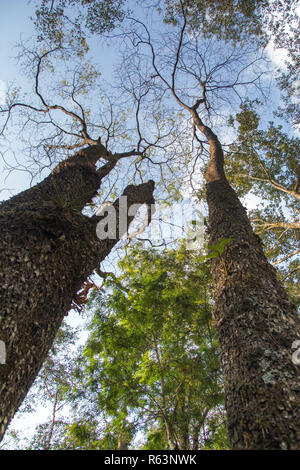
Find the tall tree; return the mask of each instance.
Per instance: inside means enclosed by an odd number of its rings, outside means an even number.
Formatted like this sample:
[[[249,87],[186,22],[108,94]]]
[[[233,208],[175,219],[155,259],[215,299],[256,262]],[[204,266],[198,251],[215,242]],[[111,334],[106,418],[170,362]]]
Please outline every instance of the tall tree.
[[[82,149],[59,163],[45,179],[33,187],[2,203],[0,207],[1,239],[1,272],[1,312],[0,321],[1,341],[5,346],[6,358],[0,369],[0,392],[1,396],[0,415],[0,438],[2,438],[7,426],[29,389],[46,357],[64,317],[74,303],[80,303],[82,299],[76,295],[91,273],[95,270],[125,233],[136,211],[127,212],[131,205],[153,204],[154,181],[136,185],[130,185],[122,192],[127,201],[127,207],[120,210],[120,199],[116,199],[112,206],[116,216],[115,235],[104,239],[97,236],[96,229],[99,222],[105,220],[104,213],[90,217],[82,214],[84,208],[97,193],[103,180],[113,169],[120,159],[136,154],[135,150],[127,152],[113,154],[99,141],[91,139],[88,134],[84,111],[81,116],[71,112],[72,119],[79,124]],[[33,110],[45,116],[54,110],[60,110],[69,115],[68,110],[61,106],[48,104],[39,89],[39,79],[42,60],[47,56],[47,52],[38,58],[35,79],[35,91],[41,105],[40,109],[23,103],[10,104],[1,111],[6,116],[3,129],[15,107]],[[98,168],[96,163],[101,159],[107,162]]]
[[[112,151],[111,140],[114,146],[124,143],[122,131],[122,113],[119,108],[116,119],[111,101],[99,122],[91,121],[89,110],[81,104],[80,99],[93,84],[97,75],[92,67],[81,61],[81,66],[72,71],[70,83],[65,79],[57,85],[52,75],[45,94],[42,90],[41,77],[45,71],[55,74],[52,58],[57,53],[69,60],[68,51],[57,47],[45,50],[30,50],[23,45],[22,55],[26,60],[26,69],[33,81],[33,93],[22,100],[14,90],[8,94],[6,103],[0,107],[2,123],[0,135],[2,138],[16,114],[26,121],[25,127],[33,125],[38,142],[35,146],[27,134],[30,161],[24,164],[25,170],[33,164],[38,173],[46,168],[49,175],[38,184],[2,203],[0,207],[1,239],[1,347],[5,349],[5,361],[1,361],[1,376],[0,439],[32,384],[46,357],[64,317],[72,307],[80,305],[84,300],[91,284],[87,279],[107,256],[126,232],[140,205],[147,205],[147,224],[151,219],[150,207],[153,203],[154,183],[153,179],[139,178],[140,184],[131,184],[133,179],[127,179],[121,199],[116,197],[122,184],[117,189],[109,179],[106,187],[114,202],[104,206],[98,215],[83,214],[93,202],[93,198],[101,195],[101,188],[120,162],[130,158],[141,158],[146,148],[151,147],[150,141],[144,146],[139,145],[139,135],[136,131],[136,148],[132,149],[132,139],[128,138],[123,152]],[[106,210],[113,215],[109,222],[105,215]],[[43,125],[47,127],[45,138]],[[99,223],[102,233],[99,237]]]
[[[292,361],[291,348],[294,341],[299,338],[299,322],[295,306],[290,300],[277,277],[275,270],[265,257],[260,239],[253,231],[245,210],[227,179],[224,172],[224,159],[222,147],[216,135],[194,114],[198,129],[207,137],[210,147],[210,159],[206,176],[207,199],[209,210],[209,226],[211,245],[217,243],[220,238],[231,238],[232,242],[225,248],[223,253],[213,261],[212,270],[215,286],[215,295],[214,318],[219,337],[225,384],[225,391],[229,433],[232,449],[299,449],[300,440],[299,425],[299,399],[298,368]]]
[[[275,270],[264,254],[260,238],[254,233],[245,209],[239,200],[236,192],[228,182],[224,169],[224,155],[221,143],[215,132],[204,122],[203,109],[209,110],[209,84],[198,77],[198,99],[193,102],[193,96],[187,94],[188,87],[180,87],[180,74],[197,77],[196,66],[192,67],[184,53],[186,45],[187,16],[184,2],[180,2],[177,24],[179,28],[177,46],[173,45],[170,72],[163,61],[161,53],[156,47],[146,26],[138,20],[133,44],[136,48],[149,47],[150,61],[155,79],[192,118],[195,131],[200,133],[209,145],[209,159],[205,175],[206,185],[206,195],[209,212],[209,225],[210,245],[217,247],[221,240],[228,240],[228,244],[220,249],[212,250],[217,254],[212,261],[212,272],[215,288],[214,323],[218,332],[225,385],[225,398],[230,442],[233,449],[298,449],[300,445],[298,366],[292,362],[292,345],[299,337],[299,322],[295,306],[290,300],[277,277]],[[192,91],[195,97],[196,84]],[[190,58],[192,48],[189,43]]]
[[[105,216],[87,217],[80,212],[100,186],[101,180],[116,162],[113,160],[97,170],[95,164],[101,154],[101,147],[91,146],[71,157],[58,167],[42,182],[5,202],[0,206],[1,231],[1,337],[6,349],[6,363],[1,365],[0,373],[1,381],[1,436],[29,389],[49,351],[62,320],[69,311],[77,293],[89,276],[99,265],[126,231],[119,233],[119,198],[113,204],[117,215],[116,238],[98,239],[96,232],[97,225]],[[154,183],[151,181],[138,186],[130,185],[122,195],[127,197],[128,208],[133,204],[153,204],[153,195]],[[126,214],[126,219],[129,224],[135,217]]]

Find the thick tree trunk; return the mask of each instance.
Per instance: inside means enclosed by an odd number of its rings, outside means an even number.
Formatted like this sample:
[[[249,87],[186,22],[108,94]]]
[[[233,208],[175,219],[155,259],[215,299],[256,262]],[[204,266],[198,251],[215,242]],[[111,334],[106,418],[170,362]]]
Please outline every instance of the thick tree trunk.
[[[212,271],[215,287],[214,321],[218,332],[225,386],[225,403],[227,412],[229,437],[233,449],[300,449],[300,367],[292,362],[292,343],[300,337],[299,322],[295,308],[277,278],[275,270],[265,257],[260,239],[253,231],[246,213],[235,192],[226,179],[223,169],[223,152],[219,141],[212,131],[201,123],[203,127],[197,126],[206,136],[210,145],[210,160],[206,176],[207,184],[207,200],[209,208],[209,222],[210,244],[214,245],[222,238],[232,238],[221,255],[213,260]]]
[[[6,362],[0,365],[0,441],[14,414],[25,397],[50,349],[63,319],[68,312],[75,295],[88,277],[104,258],[108,255],[123,233],[119,234],[118,216],[117,223],[116,239],[99,240],[96,234],[96,227],[101,217],[86,217],[80,212],[83,208],[98,191],[102,178],[114,167],[116,162],[112,160],[97,171],[94,163],[101,157],[102,147],[94,146],[87,148],[63,162],[44,181],[32,188],[19,194],[0,206],[0,223],[1,227],[0,244],[0,340],[5,343],[6,353]],[[150,181],[138,186],[128,186],[124,192],[127,197],[128,208],[133,204],[153,204],[154,183]],[[119,210],[119,199],[114,204],[117,214]],[[128,225],[132,220],[133,216],[127,216]]]

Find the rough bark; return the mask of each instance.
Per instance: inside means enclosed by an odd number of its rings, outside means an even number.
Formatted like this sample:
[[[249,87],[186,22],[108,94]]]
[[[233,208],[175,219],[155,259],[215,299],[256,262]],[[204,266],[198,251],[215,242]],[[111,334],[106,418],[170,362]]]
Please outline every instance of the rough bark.
[[[234,190],[229,184],[223,171],[223,151],[216,135],[200,122],[202,129],[194,116],[194,122],[207,138],[210,145],[210,160],[206,175],[209,218],[210,245],[214,245],[222,238],[232,238],[221,255],[213,260],[212,271],[215,287],[214,322],[218,332],[225,386],[225,403],[227,414],[229,438],[233,449],[300,449],[300,393],[299,366],[292,362],[292,343],[300,337],[299,321],[296,310],[276,276],[276,270],[268,261],[264,254],[260,238],[253,232],[245,209],[240,202]]]
[[[95,163],[101,156],[100,147],[94,146],[86,148],[59,165],[48,177],[36,186],[21,193],[0,205],[0,281],[0,340],[4,341],[6,348],[6,363],[0,365],[0,439],[36,377],[51,347],[63,319],[70,309],[72,301],[86,279],[109,253],[122,235],[117,229],[117,239],[99,240],[96,235],[96,226],[101,217],[85,217],[81,212],[83,208],[98,191],[102,178],[117,164],[113,159],[96,171]],[[127,197],[128,208],[133,204],[150,204],[154,202],[153,198],[154,182],[150,181],[137,186],[128,186],[124,192]],[[113,204],[118,215],[119,199]],[[132,220],[133,216],[127,216],[128,225]]]

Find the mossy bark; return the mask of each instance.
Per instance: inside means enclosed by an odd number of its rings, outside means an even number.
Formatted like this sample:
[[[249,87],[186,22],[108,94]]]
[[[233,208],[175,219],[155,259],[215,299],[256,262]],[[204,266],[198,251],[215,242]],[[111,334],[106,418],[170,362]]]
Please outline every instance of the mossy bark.
[[[96,227],[100,217],[85,217],[80,211],[96,193],[101,183],[101,179],[113,168],[116,162],[111,161],[97,171],[95,163],[101,156],[96,146],[87,148],[63,162],[42,182],[5,202],[0,207],[0,282],[0,340],[6,344],[6,363],[0,365],[0,439],[36,377],[52,345],[64,317],[70,309],[72,301],[86,279],[108,254],[121,237],[117,226],[117,239],[99,240],[96,234]],[[127,205],[153,203],[154,182],[150,181],[137,186],[129,186],[123,193],[127,196]],[[119,199],[114,204],[118,216]],[[133,216],[127,216],[128,225],[132,220]]]
[[[226,246],[222,255],[212,261],[212,271],[215,287],[214,324],[218,331],[225,388],[225,403],[227,414],[229,437],[232,449],[300,449],[300,366],[292,362],[292,343],[300,337],[299,321],[296,310],[276,276],[276,271],[268,261],[264,253],[260,239],[253,231],[246,213],[235,192],[226,179],[223,168],[223,153],[222,148],[215,134],[205,127],[206,135],[210,145],[210,160],[206,176],[207,184],[207,199],[209,210],[209,222],[210,244],[214,245],[222,238],[232,238],[231,242]]]

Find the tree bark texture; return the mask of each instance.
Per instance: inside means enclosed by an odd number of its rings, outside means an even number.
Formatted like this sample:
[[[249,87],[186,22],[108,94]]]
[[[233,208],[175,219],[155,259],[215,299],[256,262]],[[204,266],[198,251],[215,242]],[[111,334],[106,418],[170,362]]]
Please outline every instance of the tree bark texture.
[[[215,245],[222,238],[233,238],[225,247],[223,253],[212,260],[212,271],[215,287],[214,323],[218,332],[225,386],[225,403],[227,414],[229,438],[233,449],[300,449],[300,366],[292,362],[292,343],[300,337],[299,319],[295,307],[276,276],[276,270],[268,261],[263,251],[261,240],[253,231],[246,213],[233,188],[229,185],[223,170],[223,153],[221,145],[215,134],[206,127],[206,136],[210,145],[210,160],[206,176],[207,184],[207,199],[209,210],[209,223],[210,245]]]
[[[119,234],[117,223],[117,239],[99,240],[96,234],[96,227],[101,217],[89,217],[82,215],[81,211],[96,193],[101,183],[101,179],[114,167],[116,161],[110,161],[97,170],[95,165],[101,154],[96,146],[91,146],[79,152],[57,166],[49,176],[40,183],[5,202],[0,207],[0,281],[0,340],[6,344],[6,363],[0,365],[0,441],[8,425],[35,379],[52,345],[64,317],[70,309],[73,299],[87,278],[108,254],[123,234]],[[132,204],[153,204],[154,181],[150,181],[137,186],[128,186],[124,192],[127,197],[128,208]],[[119,199],[114,204],[117,214],[119,209]],[[135,216],[127,216],[128,225]]]

